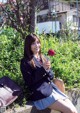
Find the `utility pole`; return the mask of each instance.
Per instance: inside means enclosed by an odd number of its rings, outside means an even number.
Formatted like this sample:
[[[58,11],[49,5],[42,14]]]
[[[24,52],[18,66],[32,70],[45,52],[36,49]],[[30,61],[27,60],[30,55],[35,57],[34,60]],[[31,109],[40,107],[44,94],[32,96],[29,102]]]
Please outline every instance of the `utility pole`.
[[[55,2],[54,8],[55,10],[54,14],[55,16],[55,35],[56,33],[56,0]]]
[[[77,12],[77,24],[78,22],[77,27],[77,32],[79,29],[79,23],[78,12],[78,0],[76,0],[76,4]]]
[[[50,7],[52,18],[52,32],[53,30],[53,15],[54,17],[55,21],[54,19],[55,25],[55,35],[57,31],[57,15],[56,6],[59,5],[59,0],[54,0],[54,5],[52,5],[51,9]]]

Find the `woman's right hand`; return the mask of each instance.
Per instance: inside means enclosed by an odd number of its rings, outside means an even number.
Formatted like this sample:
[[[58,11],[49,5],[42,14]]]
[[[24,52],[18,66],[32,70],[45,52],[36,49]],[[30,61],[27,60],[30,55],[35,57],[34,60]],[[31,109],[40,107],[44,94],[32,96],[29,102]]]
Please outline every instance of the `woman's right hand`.
[[[43,64],[43,66],[45,70],[49,70],[51,68],[51,64],[50,61],[45,61]]]

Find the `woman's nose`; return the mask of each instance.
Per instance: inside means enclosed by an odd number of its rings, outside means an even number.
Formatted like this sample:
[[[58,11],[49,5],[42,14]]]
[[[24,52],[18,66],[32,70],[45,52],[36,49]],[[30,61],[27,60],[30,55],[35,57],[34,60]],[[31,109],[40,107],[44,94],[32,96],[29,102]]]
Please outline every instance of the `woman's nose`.
[[[38,47],[38,46],[37,42],[35,45]]]

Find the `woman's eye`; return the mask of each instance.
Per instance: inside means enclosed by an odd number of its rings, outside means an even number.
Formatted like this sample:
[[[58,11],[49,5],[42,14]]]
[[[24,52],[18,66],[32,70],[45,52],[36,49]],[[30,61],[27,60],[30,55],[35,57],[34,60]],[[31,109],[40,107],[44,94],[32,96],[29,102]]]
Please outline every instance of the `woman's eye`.
[[[34,42],[31,44],[34,45],[36,43]]]
[[[31,43],[34,44],[36,43]]]
[[[39,41],[37,42],[33,42],[32,45],[39,44],[40,44]]]
[[[39,41],[36,43],[39,44]]]

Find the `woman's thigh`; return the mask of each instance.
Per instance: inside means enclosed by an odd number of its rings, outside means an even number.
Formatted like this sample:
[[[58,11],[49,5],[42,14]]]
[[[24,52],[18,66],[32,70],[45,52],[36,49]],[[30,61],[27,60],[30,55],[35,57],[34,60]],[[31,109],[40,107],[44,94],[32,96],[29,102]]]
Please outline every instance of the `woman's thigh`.
[[[69,99],[65,100],[67,99],[64,100],[60,99],[58,100],[53,104],[49,106],[49,108],[55,110],[59,111],[63,113],[77,113],[77,112],[74,106],[72,105],[74,104],[69,103],[71,102],[67,100]]]

